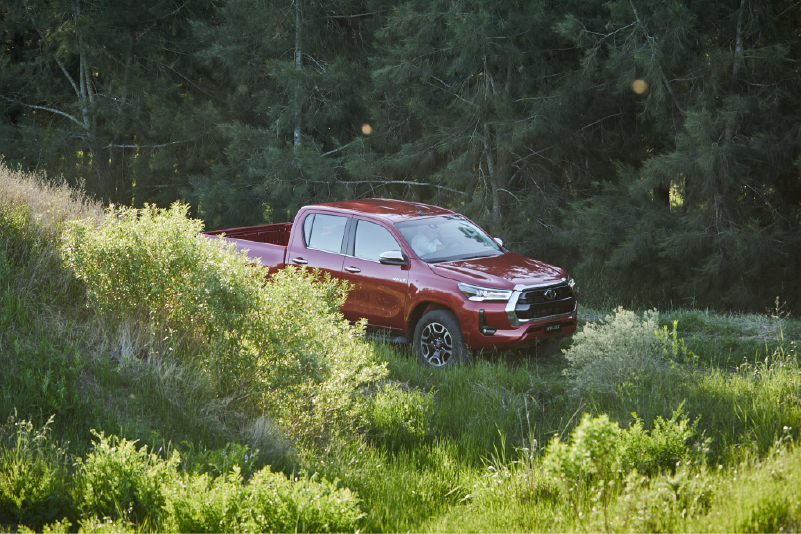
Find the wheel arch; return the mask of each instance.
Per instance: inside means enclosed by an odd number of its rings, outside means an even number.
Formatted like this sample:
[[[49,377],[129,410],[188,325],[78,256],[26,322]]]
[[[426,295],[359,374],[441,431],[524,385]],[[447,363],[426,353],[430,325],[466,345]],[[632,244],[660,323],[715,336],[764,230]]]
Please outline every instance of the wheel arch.
[[[410,313],[407,322],[407,339],[413,340],[416,326],[422,317],[428,312],[438,310],[444,310],[452,312],[456,315],[453,309],[440,303],[428,301],[424,301],[417,304]]]

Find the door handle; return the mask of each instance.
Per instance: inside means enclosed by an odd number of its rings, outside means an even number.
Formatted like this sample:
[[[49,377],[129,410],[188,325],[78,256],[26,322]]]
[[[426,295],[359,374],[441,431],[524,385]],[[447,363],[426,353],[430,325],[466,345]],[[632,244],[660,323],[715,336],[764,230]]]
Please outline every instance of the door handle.
[[[351,273],[359,273],[361,270],[359,268],[353,267],[346,267],[345,270]]]
[[[308,261],[302,258],[293,258],[292,260],[293,262],[298,264],[305,265],[309,262]]]

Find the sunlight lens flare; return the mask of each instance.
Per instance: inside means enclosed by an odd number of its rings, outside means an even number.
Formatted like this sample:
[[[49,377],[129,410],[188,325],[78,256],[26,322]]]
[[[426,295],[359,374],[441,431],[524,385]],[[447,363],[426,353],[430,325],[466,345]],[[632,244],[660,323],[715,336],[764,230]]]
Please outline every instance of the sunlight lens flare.
[[[636,94],[641,95],[647,92],[648,88],[648,83],[641,79],[636,79],[632,84],[632,89]]]

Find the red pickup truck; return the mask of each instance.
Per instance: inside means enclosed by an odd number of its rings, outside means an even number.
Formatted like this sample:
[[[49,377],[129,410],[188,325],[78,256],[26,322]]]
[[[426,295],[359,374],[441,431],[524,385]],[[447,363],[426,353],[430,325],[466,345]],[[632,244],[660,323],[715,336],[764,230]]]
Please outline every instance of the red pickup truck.
[[[429,366],[440,367],[468,362],[472,350],[499,348],[532,347],[541,355],[556,352],[561,338],[574,334],[577,324],[577,305],[573,281],[563,269],[509,252],[500,239],[494,239],[467,218],[451,210],[424,204],[386,199],[366,199],[307,206],[298,211],[294,222],[203,232],[209,236],[220,236],[249,251],[248,255],[272,272],[288,265],[316,268],[349,281],[352,288],[341,310],[347,320],[366,319],[368,329],[387,333],[393,341],[406,342],[411,339],[419,359]]]

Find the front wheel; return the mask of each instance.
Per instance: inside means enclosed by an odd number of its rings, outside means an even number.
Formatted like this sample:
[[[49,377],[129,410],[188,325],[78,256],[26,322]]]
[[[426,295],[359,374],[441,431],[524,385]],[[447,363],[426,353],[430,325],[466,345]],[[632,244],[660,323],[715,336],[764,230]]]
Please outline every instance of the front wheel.
[[[468,363],[470,354],[463,341],[462,331],[457,318],[450,310],[435,310],[424,315],[415,327],[414,336],[414,349],[421,362],[426,365],[438,368]]]

